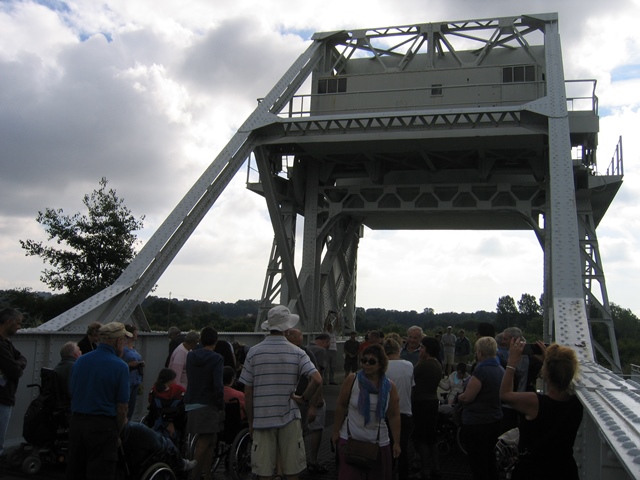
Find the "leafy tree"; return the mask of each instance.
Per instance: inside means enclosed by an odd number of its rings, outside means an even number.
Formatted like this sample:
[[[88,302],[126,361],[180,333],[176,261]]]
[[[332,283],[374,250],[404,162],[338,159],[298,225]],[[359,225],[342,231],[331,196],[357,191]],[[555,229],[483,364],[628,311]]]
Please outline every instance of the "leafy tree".
[[[496,310],[496,331],[499,332],[510,326],[515,326],[518,313],[516,306],[515,301],[510,295],[499,297]]]
[[[66,248],[57,248],[33,240],[19,241],[27,256],[39,256],[53,268],[43,270],[40,280],[54,290],[67,290],[69,296],[76,302],[83,300],[112,284],[118,277],[134,257],[137,237],[133,232],[142,228],[144,217],[136,219],[124,204],[124,200],[116,195],[116,191],[112,189],[107,190],[107,179],[103,177],[99,183],[99,188],[83,198],[83,203],[87,209],[87,214],[77,213],[71,216],[64,214],[62,209],[47,208],[44,212],[38,212],[37,222],[44,226],[49,241],[54,240],[59,245],[65,245]]]
[[[527,321],[536,316],[540,315],[540,306],[535,296],[525,293],[521,297],[517,304],[520,315],[524,316]]]

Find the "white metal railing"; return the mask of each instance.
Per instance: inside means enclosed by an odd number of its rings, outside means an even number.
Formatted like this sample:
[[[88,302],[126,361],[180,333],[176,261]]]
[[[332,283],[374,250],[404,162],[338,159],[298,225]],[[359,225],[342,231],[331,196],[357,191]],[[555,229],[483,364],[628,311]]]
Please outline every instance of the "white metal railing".
[[[296,95],[288,102],[288,106],[278,114],[282,118],[300,118],[338,113],[383,111],[424,107],[464,107],[488,105],[494,106],[519,104],[542,97],[545,93],[546,82],[533,82],[495,83],[429,86],[401,89],[386,89],[351,92],[340,92],[320,94],[306,94]],[[595,94],[596,80],[592,79],[583,80],[565,80],[566,89],[576,93],[567,96],[567,110],[574,112],[580,111],[598,114],[598,99]],[[531,85],[538,96],[521,101],[515,100],[505,100],[503,93],[505,88],[522,86]],[[451,92],[462,90],[475,90],[474,101],[452,103],[445,100],[446,92]],[[482,98],[480,91],[486,89],[492,89],[501,92],[498,98],[492,97],[485,100],[477,100]],[[410,96],[414,104],[410,105],[398,105],[398,97],[403,95]],[[332,107],[326,107],[319,105],[333,98]],[[434,89],[440,90],[443,94],[431,95]],[[432,101],[420,103],[419,98],[427,98]],[[375,99],[368,98],[365,102],[364,97],[374,97]],[[363,106],[368,103],[372,106]]]
[[[622,137],[620,135],[617,145],[616,145],[612,159],[607,169],[606,174],[609,175],[624,175],[623,162]]]

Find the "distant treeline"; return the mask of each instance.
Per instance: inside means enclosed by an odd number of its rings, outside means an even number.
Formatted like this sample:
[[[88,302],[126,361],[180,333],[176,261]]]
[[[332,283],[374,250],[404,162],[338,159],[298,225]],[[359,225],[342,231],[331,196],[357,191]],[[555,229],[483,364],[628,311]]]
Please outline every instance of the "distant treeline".
[[[532,295],[524,294],[518,303],[508,296],[498,298],[495,312],[479,311],[471,313],[444,312],[436,314],[432,308],[425,308],[422,312],[390,310],[379,308],[356,308],[356,327],[360,335],[374,329],[387,333],[394,332],[405,334],[408,327],[418,325],[426,332],[431,334],[450,325],[456,330],[465,329],[472,337],[478,323],[485,322],[494,324],[498,332],[509,326],[517,326],[522,329],[528,341],[540,339],[542,335],[542,321],[539,304]],[[239,300],[233,303],[223,302],[210,302],[186,299],[181,300],[148,296],[141,305],[152,331],[165,331],[173,324],[183,330],[199,330],[209,324],[221,332],[254,332],[259,300]],[[0,308],[17,308],[26,314],[23,328],[35,327],[62,313],[73,306],[63,294],[33,292],[28,289],[0,290]],[[640,365],[640,320],[632,311],[611,303],[611,310],[623,371],[628,374],[630,364]],[[596,341],[608,352],[610,347],[606,325],[596,323],[591,326]]]

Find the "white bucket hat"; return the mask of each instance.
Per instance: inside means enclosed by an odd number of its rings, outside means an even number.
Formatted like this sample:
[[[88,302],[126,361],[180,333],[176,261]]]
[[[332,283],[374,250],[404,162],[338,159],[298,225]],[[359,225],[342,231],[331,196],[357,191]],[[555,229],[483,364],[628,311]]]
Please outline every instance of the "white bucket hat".
[[[279,305],[270,309],[268,313],[268,317],[267,321],[263,322],[261,326],[262,330],[270,330],[285,331],[295,326],[299,320],[299,316],[291,313],[287,307]]]

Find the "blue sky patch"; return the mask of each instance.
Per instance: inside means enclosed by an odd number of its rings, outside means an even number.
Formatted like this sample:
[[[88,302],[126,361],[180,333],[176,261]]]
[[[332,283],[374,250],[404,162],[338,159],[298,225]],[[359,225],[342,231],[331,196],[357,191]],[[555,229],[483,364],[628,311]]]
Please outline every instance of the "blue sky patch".
[[[316,33],[315,30],[307,29],[284,28],[283,28],[284,27],[280,28],[280,33],[285,34],[291,34],[296,35],[305,40],[310,40],[313,34]]]
[[[623,65],[616,68],[611,71],[611,78],[612,82],[621,81],[640,78],[640,65],[636,64],[629,65]]]
[[[71,10],[67,4],[63,1],[57,0],[36,0],[37,4],[44,6],[56,12],[69,13]]]

